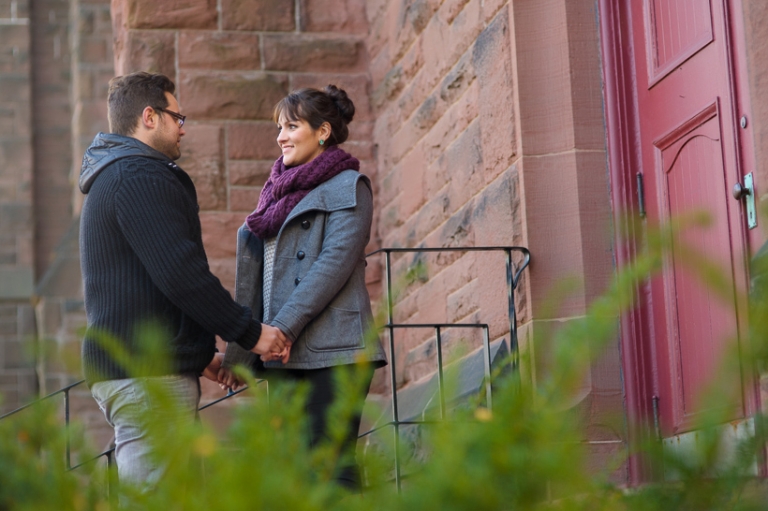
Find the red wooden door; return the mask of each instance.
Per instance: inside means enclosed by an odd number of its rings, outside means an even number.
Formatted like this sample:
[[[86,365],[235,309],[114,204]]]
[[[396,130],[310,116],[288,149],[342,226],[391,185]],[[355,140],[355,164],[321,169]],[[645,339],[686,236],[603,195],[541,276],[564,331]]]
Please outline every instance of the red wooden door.
[[[745,228],[742,223],[742,204],[731,197],[730,188],[741,180],[734,82],[728,36],[728,14],[726,0],[631,0],[631,21],[635,71],[641,171],[644,177],[648,223],[652,227],[694,211],[706,211],[712,225],[683,230],[670,238],[672,249],[661,275],[650,282],[653,379],[662,433],[666,437],[690,431],[699,415],[706,410],[707,402],[700,401],[700,393],[719,366],[725,349],[733,343],[743,319],[737,303],[737,288],[742,290],[746,281],[745,265],[746,243]],[[695,255],[702,255],[717,263],[721,271],[732,283],[720,294],[701,282],[690,268],[686,246]],[[744,390],[739,401],[734,403],[730,421],[746,417]]]

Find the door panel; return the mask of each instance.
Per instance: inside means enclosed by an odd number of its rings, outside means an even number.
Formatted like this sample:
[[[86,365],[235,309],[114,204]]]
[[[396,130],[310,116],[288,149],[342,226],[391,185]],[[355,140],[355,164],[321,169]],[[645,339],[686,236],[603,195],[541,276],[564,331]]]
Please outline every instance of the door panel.
[[[649,43],[648,60],[650,83],[654,84],[665,76],[677,66],[689,58],[699,50],[712,41],[713,37],[712,24],[712,13],[710,0],[688,0],[680,1],[654,0],[648,4],[648,14],[649,22],[646,26],[646,38]]]
[[[656,175],[662,180],[659,187],[662,194],[659,220],[665,222],[695,211],[707,211],[711,223],[706,227],[695,226],[674,233],[670,243],[672,253],[665,266],[661,282],[656,284],[655,296],[663,296],[666,331],[669,383],[672,393],[667,412],[671,420],[671,434],[690,430],[696,417],[704,408],[698,404],[700,394],[722,358],[725,343],[736,330],[733,307],[723,300],[723,296],[702,282],[691,270],[691,253],[704,254],[717,263],[721,270],[732,276],[735,270],[731,257],[733,250],[730,242],[727,198],[724,192],[724,153],[717,104],[712,104],[693,118],[688,120],[654,143],[657,153]],[[735,288],[726,290],[730,297],[735,297]],[[741,408],[741,403],[736,403],[736,408]]]
[[[735,290],[746,281],[744,258],[746,252],[744,229],[739,222],[741,204],[730,198],[729,189],[741,178],[736,145],[736,120],[732,74],[730,64],[725,0],[630,0],[639,128],[640,170],[645,176],[648,219],[651,228],[688,213],[704,210],[712,221],[709,226],[685,229],[670,240],[672,249],[660,276],[650,282],[652,325],[654,394],[659,397],[659,417],[663,436],[678,435],[692,429],[696,417],[706,410],[706,403],[699,400],[700,392],[713,375],[724,352],[737,332],[740,319]],[[690,257],[686,249],[717,263],[720,271],[736,283],[719,294],[701,282],[688,265]],[[745,417],[744,401],[734,404],[730,421]]]

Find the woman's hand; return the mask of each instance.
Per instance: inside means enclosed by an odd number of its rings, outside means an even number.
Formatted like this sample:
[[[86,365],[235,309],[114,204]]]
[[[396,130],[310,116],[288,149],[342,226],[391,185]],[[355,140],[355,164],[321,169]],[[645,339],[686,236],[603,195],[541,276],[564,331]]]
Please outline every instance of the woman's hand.
[[[280,329],[266,324],[262,324],[262,330],[261,335],[256,345],[250,350],[254,353],[263,357],[273,354],[282,354],[286,346],[289,342],[287,338]]]
[[[282,364],[286,364],[289,361],[292,343],[288,342],[285,347],[281,352],[277,353],[270,353],[266,355],[262,355],[260,359],[264,362],[275,361],[281,361]]]

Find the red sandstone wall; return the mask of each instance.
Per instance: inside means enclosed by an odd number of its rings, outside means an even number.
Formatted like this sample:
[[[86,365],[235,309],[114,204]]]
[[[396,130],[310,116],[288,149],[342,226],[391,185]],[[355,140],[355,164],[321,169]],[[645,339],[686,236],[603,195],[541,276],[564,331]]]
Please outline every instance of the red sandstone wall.
[[[372,116],[368,101],[367,57],[363,40],[368,28],[361,2],[340,0],[331,4],[317,0],[297,2],[281,0],[222,0],[163,2],[151,0],[112,0],[112,13],[115,38],[116,75],[143,70],[164,72],[175,80],[181,109],[188,117],[180,164],[194,178],[198,191],[206,246],[212,269],[230,289],[234,281],[235,232],[255,205],[273,162],[279,155],[271,112],[275,103],[291,89],[307,86],[320,87],[332,82],[346,89],[356,103],[358,111],[345,148],[362,160],[364,173],[375,175],[371,144]]]
[[[372,99],[376,115],[374,138],[377,145],[380,186],[377,198],[382,246],[409,247],[439,247],[523,244],[519,169],[515,164],[519,154],[515,116],[513,63],[510,44],[509,12],[505,2],[469,1],[368,1],[368,12],[372,27],[367,41],[371,59]],[[503,256],[452,255],[418,258],[410,255],[399,258],[393,268],[401,274],[421,260],[427,268],[418,280],[410,279],[395,310],[395,321],[413,323],[441,322],[490,323],[492,340],[508,333]],[[430,331],[398,331],[398,381],[401,386],[435,370],[434,333]],[[480,346],[479,331],[447,330],[444,343],[449,350],[471,350]],[[522,321],[526,320],[524,301],[518,301]]]

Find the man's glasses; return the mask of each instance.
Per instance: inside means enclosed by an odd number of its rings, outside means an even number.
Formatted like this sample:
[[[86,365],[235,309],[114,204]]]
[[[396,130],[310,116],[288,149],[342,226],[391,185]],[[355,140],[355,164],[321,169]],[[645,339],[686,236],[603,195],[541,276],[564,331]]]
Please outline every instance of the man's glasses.
[[[178,121],[179,129],[183,126],[185,122],[186,116],[180,114],[164,108],[160,107],[154,107],[155,111],[164,112],[168,114]]]

